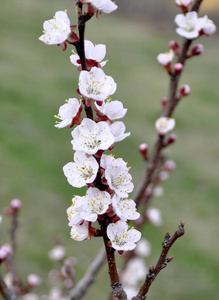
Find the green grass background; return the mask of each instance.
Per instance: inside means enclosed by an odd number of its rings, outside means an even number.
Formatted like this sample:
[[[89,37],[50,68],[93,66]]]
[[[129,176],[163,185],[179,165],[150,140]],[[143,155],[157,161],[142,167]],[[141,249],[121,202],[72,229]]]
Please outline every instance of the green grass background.
[[[74,1],[28,1],[2,0],[0,14],[1,57],[0,66],[1,77],[0,86],[0,183],[0,214],[12,198],[22,199],[23,205],[21,213],[17,257],[17,268],[22,278],[33,272],[43,276],[43,285],[37,290],[40,295],[46,292],[49,285],[47,273],[53,266],[46,256],[51,247],[53,237],[60,236],[66,246],[68,254],[78,257],[77,276],[78,280],[102,244],[100,239],[94,239],[88,242],[75,242],[69,238],[69,229],[67,225],[66,210],[71,203],[71,197],[79,192],[68,184],[62,170],[63,165],[72,160],[71,136],[69,131],[54,128],[54,115],[67,98],[77,96],[76,91],[79,74],[69,60],[70,46],[64,54],[58,46],[47,46],[37,40],[41,33],[43,21],[53,16],[55,11],[67,9],[72,22],[76,23],[74,12]],[[186,224],[186,235],[175,244],[170,254],[175,256],[174,261],[159,276],[150,289],[148,299],[179,300],[218,300],[219,262],[218,254],[219,244],[218,209],[219,211],[218,170],[219,144],[218,137],[218,73],[219,65],[218,54],[219,42],[216,35],[210,38],[202,37],[198,42],[204,43],[205,51],[203,55],[188,61],[181,83],[190,85],[193,93],[182,101],[175,114],[177,126],[174,132],[178,138],[177,143],[168,149],[167,155],[176,161],[177,169],[172,175],[169,181],[163,184],[165,195],[154,200],[153,205],[162,210],[164,223],[160,228],[146,227],[143,234],[151,242],[153,253],[147,260],[148,265],[155,263],[160,251],[160,245],[166,231],[173,233],[182,218]],[[129,162],[135,185],[139,182],[144,163],[138,153],[138,145],[143,142],[148,143],[151,150],[155,136],[154,123],[160,112],[160,99],[167,94],[168,86],[168,76],[157,63],[156,55],[167,50],[168,41],[172,39],[182,40],[175,33],[175,24],[169,31],[163,30],[159,24],[133,21],[117,13],[110,15],[102,15],[98,22],[94,17],[87,25],[86,38],[96,43],[105,43],[107,47],[107,57],[109,61],[104,69],[107,75],[112,75],[119,86],[113,98],[123,101],[128,110],[124,121],[131,136],[121,143],[117,143],[113,153]],[[106,267],[98,275],[97,281],[84,299],[99,300],[108,299],[109,281]],[[8,241],[6,230],[10,224],[5,216],[0,227],[0,245]]]

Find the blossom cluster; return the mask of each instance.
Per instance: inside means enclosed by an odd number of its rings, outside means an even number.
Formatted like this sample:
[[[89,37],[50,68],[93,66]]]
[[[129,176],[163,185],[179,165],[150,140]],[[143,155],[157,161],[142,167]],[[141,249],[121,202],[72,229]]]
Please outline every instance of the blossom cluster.
[[[59,109],[58,115],[54,116],[59,120],[54,127],[61,128],[67,127],[72,129],[71,134],[72,138],[71,143],[74,151],[73,161],[69,162],[62,168],[69,184],[75,188],[88,187],[85,196],[74,195],[71,206],[67,210],[67,214],[72,238],[77,241],[82,241],[97,235],[100,229],[93,227],[93,222],[104,222],[107,226],[106,233],[109,240],[108,245],[118,251],[124,251],[133,250],[136,246],[136,242],[141,238],[141,233],[133,228],[129,229],[127,220],[136,220],[141,216],[136,210],[136,203],[128,197],[134,187],[127,163],[121,158],[116,158],[112,155],[105,154],[106,150],[112,150],[116,142],[120,142],[130,135],[126,130],[124,123],[118,120],[124,117],[127,111],[122,102],[111,98],[117,89],[117,85],[113,78],[105,74],[103,68],[106,64],[106,46],[102,44],[94,45],[90,40],[84,40],[86,68],[82,66],[81,57],[75,51],[70,57],[70,61],[79,71],[78,89],[77,91],[80,96],[80,101],[76,98],[69,98]],[[70,43],[69,36],[72,27],[66,12],[60,11],[55,14],[55,19],[44,22],[44,28],[48,29],[40,39],[48,44],[48,40],[55,44]],[[111,1],[81,1],[81,3],[86,4],[89,11],[94,13],[101,10],[108,13],[114,10],[117,6]],[[84,108],[92,110],[92,116],[83,117]]]

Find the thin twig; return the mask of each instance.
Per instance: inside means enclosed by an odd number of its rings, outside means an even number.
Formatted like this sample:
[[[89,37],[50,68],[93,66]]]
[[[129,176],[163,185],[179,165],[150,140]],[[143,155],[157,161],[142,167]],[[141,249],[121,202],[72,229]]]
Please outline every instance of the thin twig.
[[[92,263],[91,263],[86,272],[82,278],[77,284],[70,292],[69,295],[71,300],[78,300],[82,299],[82,298],[87,291],[91,284],[95,281],[97,273],[98,273],[105,262],[106,260],[106,255],[104,247],[102,247],[98,254]]]
[[[147,164],[144,172],[142,178],[141,182],[135,193],[133,198],[138,206],[142,200],[144,193],[146,189],[150,183],[154,174],[161,152],[164,146],[159,136],[154,145],[151,156]],[[171,117],[178,103],[176,100],[176,94],[179,81],[182,72],[178,75],[170,75],[170,82],[169,95],[167,104],[166,109],[162,115],[166,117]],[[193,40],[184,39],[182,47],[178,57],[177,63],[185,64],[187,52]],[[196,0],[193,5],[191,11],[195,11],[198,12],[200,6],[203,0]]]
[[[174,256],[168,257],[167,256],[167,255],[170,249],[179,237],[183,236],[185,231],[184,230],[184,224],[181,220],[181,223],[176,231],[172,237],[170,237],[169,233],[166,233],[164,240],[162,244],[162,250],[159,258],[157,263],[155,267],[152,265],[149,270],[149,272],[146,276],[145,282],[144,283],[141,287],[137,296],[132,298],[132,300],[145,300],[149,289],[154,280],[161,270],[165,268],[170,261],[172,261],[173,257]]]

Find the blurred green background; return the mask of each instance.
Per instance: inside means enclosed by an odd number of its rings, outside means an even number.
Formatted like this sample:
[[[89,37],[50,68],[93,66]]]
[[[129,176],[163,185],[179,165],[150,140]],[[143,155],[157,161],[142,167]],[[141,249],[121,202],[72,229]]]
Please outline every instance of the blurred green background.
[[[20,221],[17,258],[17,268],[22,278],[33,272],[43,277],[43,285],[37,290],[40,295],[46,292],[49,285],[47,273],[54,265],[47,259],[47,252],[52,248],[52,237],[59,236],[66,245],[68,255],[72,255],[78,257],[77,280],[81,276],[101,245],[101,239],[94,239],[88,242],[76,242],[70,239],[65,210],[70,206],[72,196],[80,192],[68,184],[61,168],[71,160],[73,155],[70,132],[64,129],[59,131],[54,126],[54,116],[66,98],[77,97],[78,72],[68,59],[71,53],[70,46],[64,54],[60,47],[43,45],[38,39],[41,34],[43,21],[52,17],[57,10],[67,9],[73,24],[76,24],[74,9],[74,1],[41,0],[37,1],[19,0],[2,0],[0,14],[1,57],[0,66],[1,77],[0,86],[1,103],[0,114],[1,129],[0,134],[0,215],[12,198],[20,198],[23,203]],[[219,264],[219,238],[218,213],[219,209],[218,170],[219,147],[218,132],[218,101],[219,97],[218,82],[219,61],[218,56],[219,41],[216,33],[212,38],[203,37],[197,42],[204,44],[205,50],[202,56],[191,59],[187,64],[180,84],[190,84],[193,94],[182,100],[175,114],[177,143],[167,150],[168,157],[175,160],[177,168],[168,182],[164,182],[165,193],[163,197],[154,199],[153,205],[162,211],[164,223],[162,227],[156,228],[149,225],[144,229],[144,236],[151,242],[153,254],[146,260],[148,265],[155,263],[160,252],[160,245],[166,230],[173,234],[181,218],[186,222],[186,235],[175,244],[170,253],[175,259],[153,284],[147,299],[180,300],[218,300]],[[113,151],[116,156],[128,161],[135,185],[139,182],[143,168],[143,163],[138,152],[138,145],[144,142],[148,143],[151,150],[155,136],[154,123],[160,112],[160,99],[167,94],[168,86],[168,77],[156,61],[157,54],[168,50],[168,42],[172,39],[182,40],[175,32],[174,15],[179,12],[172,1],[136,1],[117,1],[119,8],[114,14],[106,15],[102,14],[99,21],[94,18],[87,24],[86,37],[95,43],[105,43],[107,47],[107,57],[109,61],[104,69],[107,75],[112,75],[119,86],[113,98],[123,101],[128,110],[124,121],[131,136],[121,143],[117,143]],[[107,299],[109,284],[108,274],[105,267],[98,276],[97,281],[84,299],[99,300]],[[0,245],[8,241],[6,230],[9,226],[8,218],[4,217],[0,229]],[[217,11],[213,5],[219,2],[209,0],[201,15],[207,12],[211,18]],[[135,3],[140,13],[134,13]]]

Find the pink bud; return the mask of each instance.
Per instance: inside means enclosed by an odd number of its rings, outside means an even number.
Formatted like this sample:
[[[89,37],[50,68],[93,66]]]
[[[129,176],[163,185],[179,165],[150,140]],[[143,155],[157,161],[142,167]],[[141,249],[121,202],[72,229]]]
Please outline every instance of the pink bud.
[[[144,160],[147,160],[148,145],[146,144],[140,144],[139,146],[139,150]]]
[[[176,163],[172,160],[168,160],[165,162],[164,169],[167,171],[174,171],[176,168]]]
[[[174,75],[179,75],[183,69],[183,64],[179,63],[176,63],[174,66]]]
[[[9,245],[2,245],[4,246],[0,247],[0,263],[6,259],[8,259],[6,258],[12,254],[12,251]]]
[[[176,140],[177,139],[176,135],[172,134],[170,134],[166,141],[164,143],[164,147],[169,146],[167,145],[173,144]]]
[[[198,44],[193,46],[188,54],[188,57],[196,56],[201,54],[204,50],[204,46],[202,44]]]
[[[40,285],[42,281],[40,277],[35,274],[29,274],[27,278],[27,283],[30,288],[32,288],[36,287]]]
[[[168,98],[164,97],[161,99],[161,102],[162,110],[165,110],[168,100]]]
[[[180,47],[177,41],[172,40],[172,41],[169,42],[169,48],[173,50],[175,54],[178,54],[180,50]]]
[[[188,96],[191,92],[190,86],[188,85],[184,85],[180,87],[179,92],[179,99],[184,98],[182,97]]]
[[[20,200],[18,199],[13,199],[10,203],[11,208],[16,211],[18,211],[20,209],[21,205],[22,205]]]
[[[159,175],[159,180],[162,181],[167,181],[169,178],[169,173],[166,171],[161,171]]]

